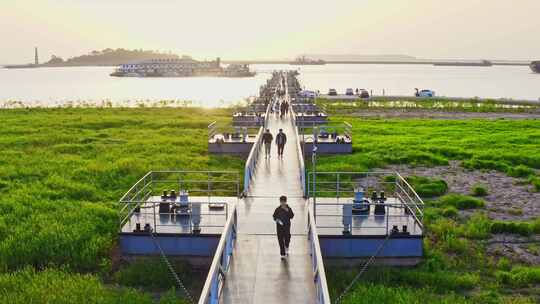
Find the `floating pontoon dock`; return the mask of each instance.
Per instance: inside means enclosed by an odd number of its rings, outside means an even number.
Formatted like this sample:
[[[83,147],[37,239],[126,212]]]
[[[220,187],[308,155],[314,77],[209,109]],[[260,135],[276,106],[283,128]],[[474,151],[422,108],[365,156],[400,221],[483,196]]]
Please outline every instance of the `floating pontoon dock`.
[[[216,135],[225,134],[215,126],[209,128],[209,151],[221,144],[220,153],[247,154],[241,189],[239,174],[228,172],[166,171],[148,173],[131,188],[121,200],[120,242],[122,253],[127,255],[158,254],[160,249],[167,255],[185,257],[200,256],[211,257],[207,279],[199,298],[199,304],[216,303],[330,303],[324,263],[355,265],[373,257],[380,263],[391,265],[412,265],[418,263],[422,256],[423,218],[423,202],[398,172],[316,172],[316,156],[324,152],[328,143],[328,153],[340,153],[335,147],[349,147],[352,152],[352,135],[350,125],[333,126],[329,124],[297,124],[293,110],[281,120],[278,115],[266,115],[265,126],[274,134],[281,128],[288,137],[283,159],[278,159],[274,144],[271,159],[265,159],[259,127],[257,134],[241,131],[234,135],[250,133],[236,143],[224,135],[224,142],[216,143]],[[296,212],[292,222],[290,254],[286,261],[280,260],[272,215],[281,195],[288,195],[288,205]],[[301,87],[294,72],[275,72],[260,93],[261,99],[272,107],[271,101],[295,99]],[[241,149],[222,149],[235,144],[246,146]],[[323,125],[327,130],[338,128],[330,132],[320,132]],[[312,167],[315,172],[307,173],[306,167]],[[307,158],[315,150],[317,154]],[[311,165],[304,164],[309,158]]]

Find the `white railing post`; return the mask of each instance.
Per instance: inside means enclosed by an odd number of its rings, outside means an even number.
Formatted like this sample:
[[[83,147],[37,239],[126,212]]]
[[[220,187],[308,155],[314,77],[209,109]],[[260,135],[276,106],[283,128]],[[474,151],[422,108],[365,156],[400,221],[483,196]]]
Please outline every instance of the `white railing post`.
[[[317,300],[317,304],[331,304],[330,299],[326,278],[323,260],[316,226],[316,223],[314,219],[314,215],[310,208],[308,208],[308,239],[310,242],[310,251],[312,263],[313,278],[316,290]]]
[[[237,210],[235,204],[232,207],[232,212],[226,223],[215,253],[198,303],[201,304],[209,304],[207,303],[215,304],[219,303],[221,285],[228,270],[236,238],[237,216]]]

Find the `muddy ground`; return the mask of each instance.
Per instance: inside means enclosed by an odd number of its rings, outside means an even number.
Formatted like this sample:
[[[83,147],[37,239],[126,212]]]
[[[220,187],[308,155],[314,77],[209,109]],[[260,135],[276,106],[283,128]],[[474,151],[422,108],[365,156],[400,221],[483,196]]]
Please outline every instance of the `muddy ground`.
[[[401,165],[389,166],[385,169],[395,170],[406,176],[415,175],[446,180],[449,188],[448,192],[470,195],[472,186],[476,184],[484,184],[488,190],[488,195],[481,198],[486,202],[486,210],[490,218],[498,220],[519,221],[534,219],[540,217],[540,192],[532,192],[532,187],[523,179],[510,177],[501,172],[491,171],[468,170],[462,167],[458,161],[451,161],[449,166],[425,167],[412,167]],[[540,236],[524,237],[517,235],[508,235],[502,234],[492,236],[487,242],[487,251],[491,255],[500,257],[504,256],[514,261],[534,265],[540,265]],[[473,211],[462,211],[465,215],[470,215]]]
[[[503,173],[497,171],[489,170],[482,171],[478,170],[469,170],[461,166],[460,162],[456,161],[451,161],[449,166],[425,167],[412,167],[400,165],[387,166],[387,169],[399,171],[403,176],[415,175],[441,179],[445,180],[449,188],[448,192],[457,193],[465,195],[471,195],[471,189],[474,185],[479,184],[485,185],[488,190],[487,196],[481,198],[486,201],[486,209],[490,218],[502,220],[525,220],[540,217],[540,192],[534,192],[531,185],[524,179],[510,177]]]

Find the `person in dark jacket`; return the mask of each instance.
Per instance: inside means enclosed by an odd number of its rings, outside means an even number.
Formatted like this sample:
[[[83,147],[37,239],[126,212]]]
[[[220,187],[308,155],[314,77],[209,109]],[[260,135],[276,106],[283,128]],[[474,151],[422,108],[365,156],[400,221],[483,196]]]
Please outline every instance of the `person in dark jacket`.
[[[273,139],[273,135],[270,133],[269,129],[266,129],[262,136],[262,140],[264,144],[265,148],[265,159],[270,157],[271,148],[271,144]]]
[[[276,136],[276,140],[275,140],[278,147],[278,157],[284,158],[283,157],[283,153],[284,147],[286,143],[287,139],[285,133],[283,133],[283,129],[279,129],[279,133]]]
[[[281,258],[284,259],[288,256],[289,252],[289,247],[291,235],[290,232],[291,220],[294,216],[292,209],[287,205],[287,196],[281,196],[279,200],[281,204],[274,210],[273,218],[276,223],[277,235],[280,251]]]

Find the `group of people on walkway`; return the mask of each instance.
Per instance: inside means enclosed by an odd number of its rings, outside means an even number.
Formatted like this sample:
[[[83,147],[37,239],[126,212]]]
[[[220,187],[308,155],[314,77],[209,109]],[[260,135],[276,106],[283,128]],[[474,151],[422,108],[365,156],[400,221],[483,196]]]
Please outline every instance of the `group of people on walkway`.
[[[290,105],[289,102],[288,102],[284,100],[280,102],[279,100],[274,100],[272,104],[271,111],[272,113],[279,114],[279,117],[282,118],[287,114],[289,113],[289,109]]]
[[[266,129],[262,136],[262,140],[264,144],[265,150],[265,159],[270,159],[272,142],[275,139],[269,129]],[[278,152],[278,158],[283,158],[283,154],[285,145],[287,141],[287,139],[286,135],[283,131],[283,129],[279,129],[279,131],[276,137],[275,141],[277,146]]]

